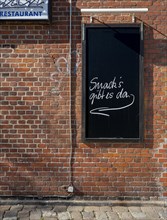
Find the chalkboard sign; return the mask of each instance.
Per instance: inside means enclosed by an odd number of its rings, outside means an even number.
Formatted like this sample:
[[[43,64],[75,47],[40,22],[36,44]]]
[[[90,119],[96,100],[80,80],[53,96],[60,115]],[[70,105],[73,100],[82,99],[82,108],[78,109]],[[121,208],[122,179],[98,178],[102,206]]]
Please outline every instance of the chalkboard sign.
[[[105,24],[107,25],[86,25],[83,29],[83,111],[83,137],[87,140],[120,140],[142,140],[143,136],[143,75],[142,71],[143,55],[143,46],[142,25],[134,24],[111,25]]]

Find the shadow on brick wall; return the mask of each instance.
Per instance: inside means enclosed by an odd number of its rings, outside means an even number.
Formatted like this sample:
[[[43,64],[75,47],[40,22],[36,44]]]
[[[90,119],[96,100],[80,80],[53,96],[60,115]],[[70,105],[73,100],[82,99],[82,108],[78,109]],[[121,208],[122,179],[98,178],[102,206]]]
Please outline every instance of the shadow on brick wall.
[[[87,142],[83,143],[74,138],[74,145],[76,142],[76,150],[74,147],[73,170],[73,180],[74,184],[77,183],[77,192],[79,196],[83,196],[90,198],[90,194],[85,191],[92,189],[91,194],[94,199],[100,195],[104,198],[115,197],[120,198],[151,197],[159,197],[163,191],[163,187],[159,181],[159,179],[164,171],[163,162],[159,162],[159,158],[154,155],[165,141],[165,116],[166,112],[165,105],[166,101],[165,84],[165,70],[167,65],[166,61],[167,41],[167,36],[162,32],[152,27],[146,23],[144,23],[144,143],[110,143],[106,142],[102,143],[97,142],[89,143]],[[83,158],[80,162],[80,166],[84,171],[81,177],[77,176],[77,167],[74,165],[79,162],[78,156]],[[153,152],[153,148],[157,148],[157,151]],[[102,188],[105,192],[100,192]],[[87,172],[91,175],[86,176]]]

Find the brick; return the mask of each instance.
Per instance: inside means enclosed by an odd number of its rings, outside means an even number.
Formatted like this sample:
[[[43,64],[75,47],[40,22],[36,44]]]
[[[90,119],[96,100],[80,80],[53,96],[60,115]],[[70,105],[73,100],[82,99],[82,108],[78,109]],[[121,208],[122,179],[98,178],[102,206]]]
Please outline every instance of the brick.
[[[109,220],[114,220],[112,219],[116,220],[119,220],[120,219],[117,213],[115,212],[106,212],[107,215]]]
[[[67,212],[60,212],[62,213],[58,213],[58,219],[61,220],[70,220],[71,218],[70,219],[70,214]]]
[[[134,209],[134,207],[132,208],[133,207],[129,208],[130,210],[130,212],[133,217],[133,218],[138,219],[144,219],[142,220],[147,219],[148,215],[147,217],[146,214],[139,209]]]
[[[128,212],[128,208],[123,206],[113,206],[112,208],[114,212],[120,213],[127,212]]]
[[[99,211],[100,212],[95,212],[95,216],[97,220],[108,220],[108,218],[105,212]]]
[[[90,220],[94,218],[94,213],[92,212],[88,212],[84,211],[83,213],[82,211],[83,220]]]
[[[67,210],[70,212],[76,212],[77,211],[82,212],[84,208],[83,206],[69,206]]]
[[[67,211],[67,206],[65,205],[58,205],[54,207],[53,210],[54,212],[58,213],[59,212],[63,212]]]
[[[166,29],[166,6],[161,0],[153,1],[135,1],[131,0],[121,1],[73,1],[72,36],[72,77],[67,72],[67,65],[69,61],[69,2],[58,1],[52,3],[52,23],[50,27],[42,23],[35,24],[33,20],[23,24],[7,22],[1,24],[0,33],[2,37],[0,41],[1,62],[0,74],[1,78],[0,82],[1,98],[0,108],[1,112],[1,145],[0,152],[1,158],[6,160],[7,164],[1,167],[0,195],[8,196],[15,195],[52,195],[63,194],[61,185],[69,186],[70,150],[71,145],[69,113],[70,109],[70,96],[69,85],[72,84],[72,139],[73,137],[72,173],[77,196],[91,199],[96,198],[119,198],[123,199],[128,198],[148,199],[155,196],[161,198],[167,196],[166,187],[166,175],[164,171],[167,167],[166,156],[167,142],[165,138],[167,128],[166,123],[166,61],[165,57]],[[81,22],[90,24],[90,17],[80,13],[80,8],[117,8],[148,7],[149,12],[135,14],[136,23],[144,22],[144,118],[144,139],[143,143],[128,142],[124,143],[114,142],[94,142],[86,143],[81,139],[82,127],[81,117],[82,109],[81,101],[82,97],[82,63]],[[105,23],[132,23],[132,14],[109,14],[94,14],[93,23],[99,24],[99,20]],[[99,207],[103,211],[110,213],[110,218],[114,214],[109,210]],[[100,210],[91,211],[91,207],[85,211],[96,212]],[[4,183],[8,183],[9,187],[4,188]],[[13,179],[11,172],[16,172]],[[22,190],[18,192],[19,186]],[[69,207],[71,213],[73,208]],[[59,58],[61,62],[57,64]],[[18,187],[14,187],[18,183]]]
[[[53,217],[45,217],[44,220],[59,220],[55,217],[51,218]]]
[[[105,212],[111,212],[112,210],[112,208],[108,206],[101,206],[100,209],[100,211]]]
[[[10,211],[6,211],[4,215],[4,218],[2,219],[11,220],[17,220],[17,211],[9,210]]]
[[[93,212],[100,211],[100,207],[96,206],[87,206],[84,208],[84,212]]]
[[[9,217],[4,217],[3,220],[17,220],[17,217],[11,217],[13,216]]]
[[[30,220],[39,220],[41,218],[42,214],[41,215],[41,210],[37,210],[39,209],[35,210],[32,210],[30,213]]]
[[[147,218],[158,219],[159,217],[158,213],[156,212],[154,208],[145,206],[143,207],[141,207],[141,209],[143,213],[147,213],[148,217],[147,215]]]
[[[18,213],[18,217],[21,219],[29,219],[29,211],[25,210],[23,210]]]
[[[8,211],[9,210],[11,206],[7,205],[0,205],[0,212]]]
[[[52,217],[56,218],[57,217],[57,213],[55,211],[51,210],[42,210],[42,215],[44,218],[47,217],[49,218]]]
[[[73,211],[71,212],[70,213],[70,214],[73,220],[82,220],[83,219],[81,213],[82,212],[77,211]]]

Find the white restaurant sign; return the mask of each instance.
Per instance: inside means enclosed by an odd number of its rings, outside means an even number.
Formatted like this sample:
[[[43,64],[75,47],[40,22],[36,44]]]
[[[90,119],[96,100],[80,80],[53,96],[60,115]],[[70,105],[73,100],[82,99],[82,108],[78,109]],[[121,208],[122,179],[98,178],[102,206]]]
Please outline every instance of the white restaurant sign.
[[[49,20],[49,1],[51,0],[0,0],[0,20]]]

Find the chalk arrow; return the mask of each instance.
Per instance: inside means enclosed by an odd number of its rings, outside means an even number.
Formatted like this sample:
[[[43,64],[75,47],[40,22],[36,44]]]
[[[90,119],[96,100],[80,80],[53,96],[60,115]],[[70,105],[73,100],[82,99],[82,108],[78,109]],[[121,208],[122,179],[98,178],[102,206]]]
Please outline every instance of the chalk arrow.
[[[134,98],[132,100],[128,105],[127,105],[119,107],[113,108],[105,107],[101,107],[93,109],[90,111],[90,114],[99,115],[105,116],[109,117],[110,115],[104,112],[109,111],[115,111],[124,109],[130,107],[132,104],[133,106],[133,104],[135,100],[135,96],[132,94],[129,95]]]

